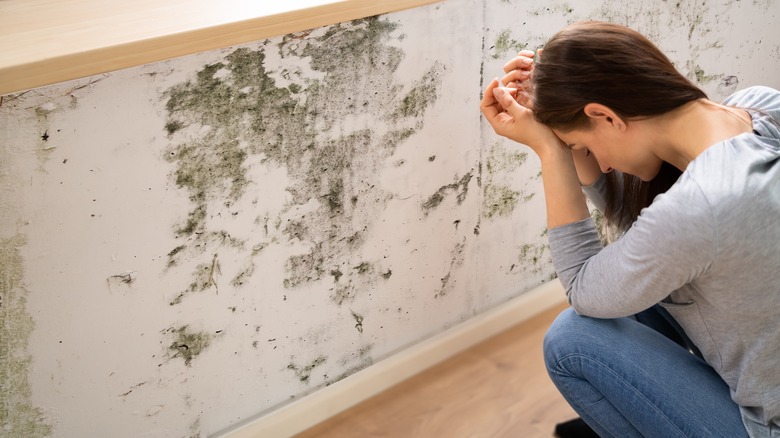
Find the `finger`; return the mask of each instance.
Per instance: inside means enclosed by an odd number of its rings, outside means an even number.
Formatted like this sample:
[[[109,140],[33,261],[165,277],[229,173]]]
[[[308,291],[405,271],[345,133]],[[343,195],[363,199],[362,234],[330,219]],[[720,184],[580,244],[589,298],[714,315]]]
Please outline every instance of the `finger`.
[[[512,83],[521,84],[529,80],[531,76],[531,71],[513,70],[505,74],[501,79],[501,81],[508,86]]]
[[[518,54],[518,56],[524,56],[533,58],[535,54],[535,52],[531,50],[527,49],[523,49],[525,50],[521,50]]]
[[[488,85],[484,93],[480,104],[480,108],[483,114],[490,120],[497,114],[502,110],[498,104],[498,102],[495,98],[493,90],[498,87],[498,79],[493,79]]]
[[[503,109],[508,111],[512,106],[512,105],[516,103],[514,99],[511,95],[506,88],[497,87],[499,88],[493,88],[492,93],[494,94],[494,98]]]
[[[513,58],[509,61],[503,66],[503,70],[507,73],[513,70],[531,70],[533,63],[533,57],[518,56]]]

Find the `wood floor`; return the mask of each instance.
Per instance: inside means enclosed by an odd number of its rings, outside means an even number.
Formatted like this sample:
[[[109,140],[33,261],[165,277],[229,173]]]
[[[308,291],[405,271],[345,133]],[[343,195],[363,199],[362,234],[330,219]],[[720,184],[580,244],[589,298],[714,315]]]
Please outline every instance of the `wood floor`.
[[[577,416],[559,394],[547,376],[542,359],[542,339],[547,328],[555,317],[564,307],[557,307],[523,323],[397,385],[346,411],[300,434],[296,438],[394,437],[445,437],[452,438],[469,437],[480,438],[509,437],[552,437],[555,424]]]

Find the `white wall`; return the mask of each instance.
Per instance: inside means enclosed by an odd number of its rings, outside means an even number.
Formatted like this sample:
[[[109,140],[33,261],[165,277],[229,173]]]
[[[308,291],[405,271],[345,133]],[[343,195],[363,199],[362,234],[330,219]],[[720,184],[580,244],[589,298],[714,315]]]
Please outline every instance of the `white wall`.
[[[738,88],[758,84],[780,87],[780,36],[776,24],[780,5],[774,1],[589,1],[450,0],[440,4],[139,67],[4,97],[0,109],[0,352],[0,436],[117,437],[204,436],[308,394],[547,281],[555,276],[549,261],[538,161],[527,149],[498,139],[480,119],[478,103],[484,83],[500,73],[501,67],[520,47],[536,48],[566,23],[591,18],[626,23],[649,36],[717,101]]]

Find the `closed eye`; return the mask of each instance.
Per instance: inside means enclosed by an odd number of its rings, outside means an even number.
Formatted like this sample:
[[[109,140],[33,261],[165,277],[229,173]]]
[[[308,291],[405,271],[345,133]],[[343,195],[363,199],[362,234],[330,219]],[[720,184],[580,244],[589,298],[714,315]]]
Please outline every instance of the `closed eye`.
[[[584,149],[586,153],[585,154],[586,157],[590,156],[591,153],[589,149],[583,146],[579,146],[575,144],[567,144],[566,146],[571,150],[582,150]]]

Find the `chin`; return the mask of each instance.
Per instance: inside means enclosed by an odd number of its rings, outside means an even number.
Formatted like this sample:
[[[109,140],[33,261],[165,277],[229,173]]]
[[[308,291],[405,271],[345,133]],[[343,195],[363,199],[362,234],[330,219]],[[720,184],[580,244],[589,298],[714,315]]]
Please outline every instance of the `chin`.
[[[658,166],[646,172],[642,172],[642,175],[635,175],[644,182],[649,182],[656,178],[656,176],[660,173],[661,165],[659,164]]]

